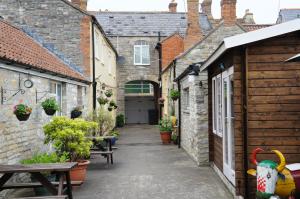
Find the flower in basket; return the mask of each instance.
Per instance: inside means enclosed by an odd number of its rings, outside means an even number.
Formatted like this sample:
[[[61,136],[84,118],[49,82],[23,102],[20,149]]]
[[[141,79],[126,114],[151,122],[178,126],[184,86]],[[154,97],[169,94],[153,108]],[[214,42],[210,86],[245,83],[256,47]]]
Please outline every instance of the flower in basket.
[[[19,121],[24,121],[28,120],[29,117],[32,111],[32,108],[24,104],[19,104],[15,106],[14,105],[14,109],[13,113],[15,114]]]
[[[50,98],[46,99],[46,100],[42,102],[42,106],[44,110],[47,115],[54,115],[57,110],[58,112],[59,108],[58,104],[55,98]]]
[[[180,97],[180,92],[178,90],[172,89],[171,88],[170,95],[171,99],[175,101]]]
[[[105,94],[107,97],[111,97],[113,94],[112,90],[107,90],[105,93]]]
[[[97,100],[100,105],[104,105],[108,103],[109,100],[106,98],[102,97],[98,97]]]
[[[159,103],[162,104],[163,104],[165,100],[162,96],[160,99],[159,97]]]

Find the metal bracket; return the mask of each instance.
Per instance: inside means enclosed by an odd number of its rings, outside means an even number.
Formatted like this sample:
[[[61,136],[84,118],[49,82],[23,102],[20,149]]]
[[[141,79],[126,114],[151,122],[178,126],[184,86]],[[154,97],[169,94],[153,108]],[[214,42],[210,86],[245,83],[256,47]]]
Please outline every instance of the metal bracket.
[[[48,95],[46,94],[52,93],[49,91],[39,91],[41,92],[37,91],[37,88],[36,90],[36,104],[37,104],[43,99]],[[40,97],[39,98],[39,94],[44,94]]]
[[[21,93],[23,95],[25,94],[25,90],[23,89],[21,89],[21,78],[19,73],[19,82],[18,89],[8,89],[1,87],[1,103],[2,105],[7,102],[13,99],[17,94]],[[10,92],[14,93],[8,97],[5,95],[8,94]]]

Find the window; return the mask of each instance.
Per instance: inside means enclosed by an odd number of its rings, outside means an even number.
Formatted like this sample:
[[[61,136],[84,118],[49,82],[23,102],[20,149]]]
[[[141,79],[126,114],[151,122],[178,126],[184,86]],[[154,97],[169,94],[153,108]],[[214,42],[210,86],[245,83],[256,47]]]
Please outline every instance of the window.
[[[140,81],[131,81],[125,85],[125,93],[128,94],[151,94],[151,96],[154,92],[154,88],[152,84],[148,82]]]
[[[150,51],[149,44],[145,41],[137,41],[134,46],[134,65],[150,65]]]
[[[101,45],[100,36],[96,31],[95,33],[95,45],[94,43],[95,51],[95,57],[99,60],[101,59],[101,55],[100,52],[101,54],[100,50],[101,51],[100,47]]]
[[[51,82],[50,85],[50,93],[54,95],[58,104],[59,108],[59,112],[58,110],[56,114],[59,115],[61,115],[62,111],[61,113],[62,107],[62,84],[60,83]]]
[[[215,76],[217,77],[212,78],[212,98],[213,122],[213,132],[218,135],[221,136],[222,136],[222,89],[221,91],[222,86],[221,75]]]
[[[183,97],[184,102],[183,100],[184,107],[184,110],[189,111],[190,101],[189,103],[190,99],[189,92],[189,88],[186,88],[182,91],[184,91],[183,94],[184,99]]]

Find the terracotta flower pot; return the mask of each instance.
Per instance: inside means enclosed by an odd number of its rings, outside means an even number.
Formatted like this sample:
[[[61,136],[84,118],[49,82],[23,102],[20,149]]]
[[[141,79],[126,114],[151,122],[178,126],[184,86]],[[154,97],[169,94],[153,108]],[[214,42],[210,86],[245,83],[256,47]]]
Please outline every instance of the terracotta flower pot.
[[[70,175],[71,181],[83,181],[81,182],[85,181],[86,176],[86,172],[87,168],[90,163],[90,161],[86,160],[84,161],[78,162],[78,165],[74,168],[71,170]]]
[[[31,114],[28,114],[24,115],[16,115],[17,119],[20,121],[27,121],[29,119],[30,115]]]
[[[163,144],[170,144],[171,142],[171,136],[172,132],[160,132],[161,138]]]

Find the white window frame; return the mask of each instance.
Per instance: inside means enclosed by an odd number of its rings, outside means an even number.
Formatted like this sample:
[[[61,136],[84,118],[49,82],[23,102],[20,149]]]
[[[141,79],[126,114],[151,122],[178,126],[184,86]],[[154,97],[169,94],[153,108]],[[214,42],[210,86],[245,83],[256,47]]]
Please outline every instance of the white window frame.
[[[55,92],[51,93],[55,95],[55,98],[58,103],[59,104],[60,104],[59,110],[60,108],[60,110],[56,112],[56,115],[61,116],[62,114],[62,107],[63,97],[62,93],[63,87],[62,83],[54,82],[50,82],[50,84],[55,85]],[[60,100],[59,102],[58,88],[59,84],[61,89],[60,92],[61,90],[60,95]]]
[[[141,44],[135,44],[134,47],[134,65],[150,65],[151,62],[150,57],[150,45],[145,43],[147,42],[145,41],[140,41],[138,41],[143,43]],[[148,54],[149,56],[148,58],[149,62],[147,63],[143,63],[143,47],[147,47]],[[138,48],[140,52],[140,62],[137,62],[136,57],[136,49]]]
[[[222,121],[223,117],[222,112],[222,75],[220,74],[212,78],[212,87],[214,84],[214,88],[212,88],[213,93],[212,94],[212,100],[213,118],[212,117],[213,124],[213,133],[221,137],[223,136],[222,129]],[[219,96],[217,92],[219,92],[220,95],[221,93],[221,98],[219,98]],[[215,85],[214,83],[215,81]],[[215,122],[216,120],[216,124]],[[215,118],[216,117],[218,118]]]

